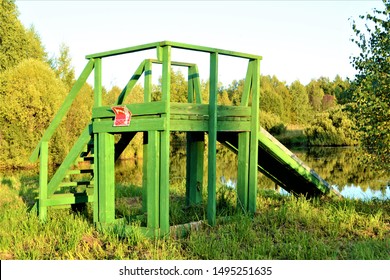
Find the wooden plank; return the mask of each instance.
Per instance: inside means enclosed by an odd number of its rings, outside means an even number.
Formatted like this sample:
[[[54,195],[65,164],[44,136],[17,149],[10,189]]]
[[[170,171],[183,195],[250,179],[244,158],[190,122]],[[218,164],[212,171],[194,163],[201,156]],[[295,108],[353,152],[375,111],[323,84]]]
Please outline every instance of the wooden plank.
[[[130,53],[156,48],[159,46],[162,47],[167,46],[171,46],[175,48],[185,49],[190,50],[211,53],[218,53],[229,56],[245,58],[256,59],[261,59],[261,56],[239,52],[207,47],[203,46],[187,44],[183,43],[168,41],[163,41],[161,42],[157,42],[151,43],[130,47],[92,54],[86,56],[87,59],[94,58],[100,58]]]
[[[97,53],[91,54],[86,56],[87,59],[94,58],[101,58],[113,56],[130,53],[151,49],[155,48],[161,44],[158,42],[153,42],[155,43],[151,43],[124,48],[108,51]]]
[[[248,66],[244,84],[244,88],[241,100],[241,106],[248,106],[249,104],[249,98],[252,86],[252,70],[254,66],[253,65],[253,60],[251,60],[248,62]]]
[[[93,207],[93,219],[95,226],[99,224],[99,188],[96,186],[99,186],[99,175],[98,177],[99,171],[99,162],[100,161],[96,160],[93,167],[94,169],[94,183],[96,187],[94,189],[93,198],[94,202]],[[97,156],[98,139],[98,134],[93,134],[94,150]]]
[[[167,102],[160,101],[156,101],[154,102],[139,103],[133,104],[127,104],[123,106],[125,106],[131,111],[132,115],[132,117],[148,115],[156,115],[165,113],[166,103]],[[111,107],[112,106],[100,106],[102,107],[94,108],[92,110],[92,119],[103,118],[113,118],[116,116],[115,115]]]
[[[187,147],[186,170],[186,206],[194,205],[202,203],[203,176],[204,148],[205,150],[204,136],[204,132],[192,132],[187,134]]]
[[[56,114],[49,126],[44,133],[40,141],[32,153],[29,159],[30,162],[34,162],[38,159],[39,153],[40,145],[42,141],[49,141],[59,125],[66,114],[69,110],[74,100],[82,87],[85,83],[87,79],[92,71],[94,67],[94,60],[90,60],[87,64],[77,80],[69,93],[66,97],[62,105]]]
[[[93,196],[89,195],[83,195],[85,194],[80,195],[70,194],[57,194],[55,195],[49,199],[45,200],[43,203],[46,207],[49,206],[68,205],[72,204],[85,203],[92,202],[94,201]]]
[[[163,236],[169,234],[170,227],[169,224],[169,177],[170,155],[170,104],[171,60],[171,46],[164,46],[162,52],[163,50],[162,81],[162,101],[166,101],[166,106],[165,110],[166,112],[165,125],[164,129],[160,134],[161,139],[160,146],[161,151],[160,154],[160,235]]]
[[[160,146],[159,131],[149,131],[148,134],[147,157],[146,161],[147,163],[147,208],[147,227],[154,232],[157,232],[160,226],[159,221],[160,211],[160,207],[159,203],[160,199],[159,187],[160,181],[160,164],[159,160],[160,154]]]
[[[98,142],[98,146],[96,147],[98,166],[98,172],[95,176],[97,175],[98,179],[98,183],[95,187],[98,189],[98,193],[99,223],[112,223],[115,219],[115,182],[114,139],[114,135],[107,133],[97,133]]]
[[[87,125],[87,126],[83,131],[78,139],[56,172],[53,176],[48,184],[48,197],[50,197],[57,189],[60,183],[66,175],[68,171],[89,141],[90,141],[91,137],[91,133],[92,127],[91,125]]]
[[[213,48],[202,46],[176,42],[168,41],[162,41],[164,42],[160,42],[160,46],[171,46],[175,48],[185,49],[190,50],[204,52],[210,53],[211,54],[216,53],[229,56],[252,59],[261,59],[261,56],[250,54],[239,52],[221,49]]]
[[[160,118],[135,118],[131,120],[130,126],[125,126],[113,127],[113,121],[109,121],[93,122],[93,133],[100,133],[107,132],[112,133],[135,132],[139,132],[151,130],[161,130],[165,129],[166,125],[165,120],[165,115]]]
[[[217,105],[218,83],[218,53],[210,53],[210,88],[209,95],[210,93],[209,102],[209,119],[208,142],[208,196],[207,213],[208,223],[213,227],[216,223],[216,153],[217,131]]]
[[[143,74],[146,61],[145,60],[141,62],[141,63],[124,88],[118,97],[117,101],[116,101],[115,105],[120,105],[123,103],[127,96],[132,90],[138,81],[142,74]]]
[[[249,147],[250,133],[248,132],[238,133],[238,161],[237,184],[237,208],[243,210],[244,213],[248,211],[249,177],[249,157],[250,159],[249,151]]]
[[[170,125],[170,130],[173,131],[188,131],[197,132],[195,131],[202,132],[207,132],[208,130],[209,125],[208,120],[190,120],[192,121],[186,120],[172,120],[171,118]]]
[[[94,80],[94,107],[97,107],[102,106],[102,63],[101,58],[97,58],[95,61]]]
[[[250,138],[250,151],[249,174],[249,195],[248,208],[250,213],[255,213],[256,209],[257,187],[257,177],[258,155],[258,150],[259,128],[259,103],[260,81],[260,60],[258,59],[253,62],[252,75],[252,107],[251,105],[252,113],[251,135]]]
[[[138,133],[136,132],[125,132],[121,134],[121,138],[119,140],[115,145],[115,163],[119,158],[120,156],[127,147],[131,141],[135,136]]]
[[[42,221],[46,221],[47,217],[47,206],[43,204],[46,200],[48,196],[48,187],[47,189],[48,181],[48,142],[46,141],[42,141],[40,147],[40,162],[39,183],[39,190],[38,211],[39,219]]]
[[[187,103],[183,103],[171,102],[170,105],[171,110],[171,114],[184,114],[188,115],[189,114],[194,115],[198,115],[202,116],[204,115],[208,115],[209,111],[208,104],[199,104]]]

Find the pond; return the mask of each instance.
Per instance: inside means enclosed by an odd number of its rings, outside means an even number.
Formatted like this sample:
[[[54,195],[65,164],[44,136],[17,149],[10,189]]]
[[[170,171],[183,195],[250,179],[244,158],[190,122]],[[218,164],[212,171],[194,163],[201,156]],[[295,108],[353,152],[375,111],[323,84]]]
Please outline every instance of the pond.
[[[344,197],[362,199],[362,200],[375,198],[380,199],[390,199],[390,175],[382,170],[376,171],[372,170],[368,166],[361,164],[360,155],[358,149],[353,147],[333,147],[317,148],[307,148],[291,149],[295,154],[310,167],[316,171],[319,175],[333,186],[339,190]],[[234,189],[237,179],[237,157],[225,148],[219,146],[217,156],[217,178],[220,178],[218,183]],[[124,160],[117,164],[117,180],[124,180],[132,183],[138,185],[142,184],[142,162],[130,160]],[[174,153],[172,153],[170,171],[170,182],[185,184],[186,161],[185,156],[185,150],[181,149]],[[276,185],[270,180],[259,173],[259,188],[274,189]],[[207,181],[207,163],[205,160],[204,173]]]

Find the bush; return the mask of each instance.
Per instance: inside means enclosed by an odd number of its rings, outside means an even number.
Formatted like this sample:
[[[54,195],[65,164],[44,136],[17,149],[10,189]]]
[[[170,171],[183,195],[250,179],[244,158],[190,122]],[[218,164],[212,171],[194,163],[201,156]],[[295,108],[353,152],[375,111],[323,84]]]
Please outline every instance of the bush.
[[[260,113],[260,125],[269,132],[274,135],[279,135],[285,132],[286,132],[287,128],[278,116],[268,112],[261,110]]]
[[[55,77],[55,75],[51,68],[47,64],[35,59],[29,59],[23,61],[15,67],[5,71],[0,74],[0,110],[0,168],[14,168],[27,166],[29,156],[39,141],[43,132],[49,124],[62,102],[66,93],[65,88],[61,81]],[[55,157],[63,157],[63,151],[67,144],[67,138],[64,129],[53,136],[57,145],[51,145],[53,153]]]
[[[329,111],[317,114],[314,118],[309,127],[305,128],[305,133],[307,137],[308,141],[308,145],[315,146],[350,146],[358,144],[357,138],[357,134],[354,130],[354,123],[348,117],[346,113],[342,112],[341,108],[337,108]]]

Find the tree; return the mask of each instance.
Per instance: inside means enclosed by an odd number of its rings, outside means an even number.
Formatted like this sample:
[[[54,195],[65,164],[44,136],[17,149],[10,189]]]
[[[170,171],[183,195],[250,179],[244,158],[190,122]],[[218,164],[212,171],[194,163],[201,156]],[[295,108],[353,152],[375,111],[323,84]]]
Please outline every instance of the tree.
[[[63,100],[66,94],[66,89],[62,82],[57,78],[52,70],[47,63],[34,59],[28,59],[18,64],[18,65],[0,73],[0,112],[0,169],[7,167],[12,168],[25,166],[28,162],[28,158],[57,111]],[[53,154],[55,159],[61,160],[68,145],[67,134],[63,127],[54,135],[55,145],[50,145]]]
[[[19,20],[17,8],[13,0],[0,0],[0,72],[15,66],[25,59],[32,58],[44,61],[46,60],[46,54],[42,45],[39,37],[34,28],[26,29]]]
[[[60,46],[60,56],[51,60],[51,65],[54,70],[56,74],[63,82],[68,88],[69,91],[73,85],[75,81],[75,75],[74,68],[71,63],[71,58],[69,52],[69,47],[62,43]]]
[[[299,124],[305,124],[308,120],[310,113],[311,109],[309,103],[309,98],[304,85],[303,85],[297,80],[292,83],[289,90],[292,96],[291,113],[291,119],[292,123]]]
[[[390,170],[390,62],[390,0],[383,0],[384,10],[379,10],[375,9],[372,13],[368,13],[364,16],[360,16],[360,20],[365,20],[365,27],[361,30],[357,23],[353,21],[352,28],[357,38],[351,39],[360,49],[360,54],[352,58],[351,62],[357,73],[352,83],[351,88],[353,102],[349,108],[353,114],[359,131],[361,132],[361,141],[364,148],[370,156],[370,159]]]

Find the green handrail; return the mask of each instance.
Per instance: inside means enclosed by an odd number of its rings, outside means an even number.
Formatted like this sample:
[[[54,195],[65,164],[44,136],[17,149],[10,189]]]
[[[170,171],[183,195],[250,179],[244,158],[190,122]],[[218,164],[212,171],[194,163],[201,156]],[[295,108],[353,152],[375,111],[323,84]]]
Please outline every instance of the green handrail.
[[[67,113],[80,90],[85,83],[88,78],[94,67],[94,60],[90,59],[86,66],[77,80],[69,93],[66,97],[62,105],[52,121],[49,126],[44,133],[40,141],[35,148],[31,155],[29,159],[30,162],[34,162],[38,159],[41,143],[44,141],[50,141],[51,138],[64,117]]]

